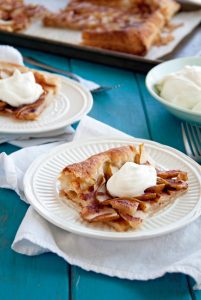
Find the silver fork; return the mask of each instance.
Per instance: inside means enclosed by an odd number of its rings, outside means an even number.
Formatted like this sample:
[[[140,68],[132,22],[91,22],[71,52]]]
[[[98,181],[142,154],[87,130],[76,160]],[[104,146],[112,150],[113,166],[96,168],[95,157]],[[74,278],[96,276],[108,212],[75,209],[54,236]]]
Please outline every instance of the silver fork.
[[[24,56],[23,58],[24,62],[30,64],[34,66],[37,66],[49,71],[59,73],[67,76],[82,84],[87,88],[93,93],[105,92],[110,90],[118,88],[122,85],[119,84],[110,86],[101,86],[98,84],[94,82],[91,82],[71,72],[62,70],[61,69],[50,66],[44,63],[42,63],[36,59]]]
[[[201,163],[201,127],[196,125],[192,125],[192,124],[185,122],[187,123],[182,123],[182,133],[184,144],[186,151],[187,155],[199,163]]]

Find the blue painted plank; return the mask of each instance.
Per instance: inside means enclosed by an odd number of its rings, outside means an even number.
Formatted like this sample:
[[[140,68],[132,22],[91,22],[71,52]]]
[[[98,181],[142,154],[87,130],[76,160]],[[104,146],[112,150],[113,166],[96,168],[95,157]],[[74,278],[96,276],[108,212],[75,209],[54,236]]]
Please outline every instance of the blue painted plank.
[[[191,295],[193,300],[201,300],[201,290],[194,290],[195,285],[195,281],[190,277],[186,278],[188,279],[188,282]]]
[[[4,144],[0,144],[0,153],[5,152],[6,154],[10,154],[15,151],[19,150],[19,147],[17,147],[13,145],[9,145],[9,146],[8,148],[6,143],[2,143]]]
[[[120,88],[105,93],[95,94],[94,97],[94,105],[93,109],[89,115],[114,127],[136,137],[140,137],[149,138],[148,130],[142,104],[141,105],[140,97],[136,81],[131,72],[109,67],[76,60],[71,60],[71,71],[75,72],[87,79],[92,80],[100,84],[106,85],[122,84]]]
[[[199,290],[193,290],[193,286],[191,286],[191,290],[192,298],[194,300],[200,300],[201,298],[201,291]]]
[[[73,268],[72,276],[73,294],[72,300],[86,300],[90,299],[103,300],[113,299],[140,300],[169,300],[173,299],[178,300],[192,300],[188,290],[186,279],[184,276],[180,276],[180,274],[176,274],[173,276],[169,274],[163,277],[156,280],[142,281],[131,281],[108,277],[90,272],[87,272],[81,269],[77,268]]]
[[[97,95],[94,100],[94,106],[90,114],[93,117],[121,130],[137,137],[146,138],[151,138],[152,131],[149,127],[149,123],[145,112],[145,105],[143,99],[141,100],[142,94],[135,77],[131,72],[121,70],[79,61],[71,60],[71,70],[89,79],[105,84],[111,84],[122,83],[122,87],[106,94]],[[140,300],[151,299],[180,299],[187,300],[191,299],[185,275],[168,275],[160,279],[146,282],[122,280],[84,271],[76,267],[71,267],[72,277],[72,294],[74,300],[84,300],[93,298],[102,300],[112,298],[119,299],[123,298],[127,300],[132,299]],[[155,136],[157,140],[157,134]]]
[[[26,300],[27,298],[31,300],[40,299],[46,299],[50,300],[61,299],[68,299],[69,292],[68,277],[68,265],[60,258],[52,254],[46,254],[34,257],[23,256],[16,253],[10,248],[16,232],[27,209],[27,205],[21,201],[17,195],[13,191],[0,189],[0,299],[12,300],[15,299]]]

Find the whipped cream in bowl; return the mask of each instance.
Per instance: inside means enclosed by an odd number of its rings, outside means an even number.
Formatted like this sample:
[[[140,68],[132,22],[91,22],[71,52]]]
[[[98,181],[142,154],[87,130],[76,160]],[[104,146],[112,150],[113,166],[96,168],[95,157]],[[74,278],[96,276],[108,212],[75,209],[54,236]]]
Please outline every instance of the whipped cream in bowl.
[[[121,168],[110,177],[107,183],[107,189],[110,194],[114,197],[132,197],[143,194],[145,190],[149,187],[156,185],[157,178],[157,174],[155,169],[153,166],[149,165],[140,165],[133,162],[126,162]]]
[[[196,124],[201,125],[201,57],[186,57],[169,60],[159,64],[153,68],[149,71],[146,77],[146,86],[151,95],[171,113],[182,120]]]
[[[156,85],[156,87],[160,96],[167,101],[180,107],[201,113],[201,66],[191,66],[187,65],[180,70],[176,72],[171,73],[163,77],[161,81]]]
[[[7,103],[13,107],[18,107],[22,105],[28,104],[32,104],[33,103],[40,98],[40,96],[45,92],[40,84],[36,83],[34,75],[32,72],[21,73],[17,68],[12,75],[8,77],[0,79],[0,95],[1,100]]]

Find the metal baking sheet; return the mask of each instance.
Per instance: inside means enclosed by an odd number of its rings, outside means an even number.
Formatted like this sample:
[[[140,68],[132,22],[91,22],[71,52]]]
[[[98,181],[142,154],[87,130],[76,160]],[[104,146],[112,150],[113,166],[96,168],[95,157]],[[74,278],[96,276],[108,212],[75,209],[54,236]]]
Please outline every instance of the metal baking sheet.
[[[21,33],[13,33],[0,30],[0,42],[9,45],[24,47],[30,48],[31,49],[44,51],[69,57],[81,59],[86,60],[97,63],[105,64],[122,68],[125,68],[139,72],[145,73],[149,71],[152,67],[165,60],[179,57],[188,56],[193,56],[197,55],[201,50],[201,26],[198,26],[196,29],[183,39],[175,49],[169,54],[160,59],[154,60],[150,60],[143,57],[101,49],[67,43],[65,42],[59,42],[54,40],[37,37]],[[198,6],[185,1],[183,9],[186,10],[193,10],[198,8]]]

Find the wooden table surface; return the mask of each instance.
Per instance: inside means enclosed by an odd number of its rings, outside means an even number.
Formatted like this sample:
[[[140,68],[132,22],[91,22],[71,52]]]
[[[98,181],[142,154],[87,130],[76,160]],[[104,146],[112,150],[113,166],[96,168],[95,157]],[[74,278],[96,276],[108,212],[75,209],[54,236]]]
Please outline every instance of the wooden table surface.
[[[167,274],[161,278],[147,281],[135,281],[123,280],[85,271],[77,267],[71,266],[62,259],[53,254],[47,254],[31,257],[20,255],[11,250],[11,245],[17,230],[25,214],[27,207],[12,190],[0,189],[0,299],[9,300],[39,299],[48,300],[71,300],[105,300],[109,299],[122,300],[168,299],[177,300],[201,299],[201,292],[193,290],[193,280],[182,274]],[[145,76],[129,71],[81,61],[25,49],[20,49],[24,55],[28,55],[37,58],[50,65],[75,72],[84,77],[105,85],[121,84],[121,88],[94,96],[94,106],[89,115],[135,137],[153,140],[176,148],[184,152],[181,134],[180,122],[170,114],[148,94],[144,82]],[[1,144],[0,152],[10,153],[19,149],[9,144]]]

